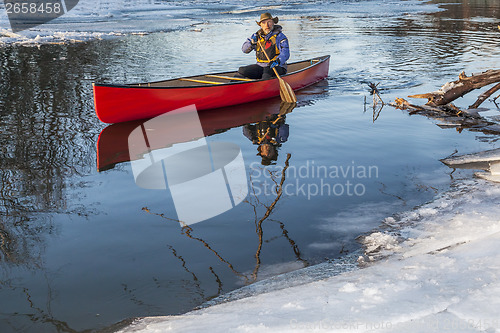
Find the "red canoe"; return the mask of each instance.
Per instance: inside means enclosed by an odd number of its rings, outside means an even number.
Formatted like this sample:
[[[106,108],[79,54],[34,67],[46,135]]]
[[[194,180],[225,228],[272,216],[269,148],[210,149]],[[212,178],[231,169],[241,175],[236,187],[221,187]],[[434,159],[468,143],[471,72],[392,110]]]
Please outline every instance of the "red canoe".
[[[259,80],[242,79],[232,78],[237,72],[223,72],[155,82],[123,85],[99,84],[93,84],[94,102],[97,116],[104,123],[114,123],[151,118],[176,109],[190,105],[195,104],[197,110],[211,109],[240,104],[270,98],[279,95],[280,87],[277,79]],[[288,64],[288,74],[281,77],[295,90],[299,90],[323,79],[328,75],[330,56],[327,55],[299,62]]]

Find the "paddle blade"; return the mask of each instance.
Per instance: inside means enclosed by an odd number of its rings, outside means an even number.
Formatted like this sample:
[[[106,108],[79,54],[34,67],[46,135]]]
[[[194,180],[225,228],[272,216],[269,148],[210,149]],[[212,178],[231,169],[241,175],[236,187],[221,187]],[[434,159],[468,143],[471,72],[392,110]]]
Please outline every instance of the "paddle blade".
[[[297,101],[295,94],[293,90],[287,82],[280,78],[279,77],[280,89],[280,95],[282,100],[287,103],[296,103]]]

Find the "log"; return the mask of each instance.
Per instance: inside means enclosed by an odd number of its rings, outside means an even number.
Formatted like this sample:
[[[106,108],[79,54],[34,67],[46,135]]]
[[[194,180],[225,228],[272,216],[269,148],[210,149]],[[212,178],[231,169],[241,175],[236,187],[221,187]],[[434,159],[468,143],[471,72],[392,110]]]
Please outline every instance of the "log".
[[[450,114],[449,112],[444,109],[439,108],[426,105],[420,105],[422,106],[411,104],[409,102],[402,98],[396,98],[394,103],[389,103],[389,105],[403,110],[409,110],[410,113],[421,111],[425,112],[429,112],[442,113]],[[457,112],[456,116],[458,116],[460,112]]]
[[[500,82],[500,70],[489,70],[479,74],[474,74],[471,76],[466,76],[464,72],[461,73],[458,80],[453,82],[449,82],[445,84],[437,91],[429,93],[413,95],[407,97],[414,98],[428,98],[426,105],[434,107],[445,105],[466,94],[476,89],[478,89],[491,84]]]

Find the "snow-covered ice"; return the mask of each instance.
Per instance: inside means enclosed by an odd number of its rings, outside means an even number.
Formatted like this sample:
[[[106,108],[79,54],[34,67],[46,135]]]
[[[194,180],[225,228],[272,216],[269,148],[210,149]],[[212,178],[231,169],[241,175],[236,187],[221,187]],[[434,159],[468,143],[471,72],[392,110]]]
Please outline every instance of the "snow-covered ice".
[[[437,197],[434,201],[410,211],[387,218],[380,229],[363,238],[368,252],[360,258],[361,268],[299,285],[294,277],[288,280],[287,276],[297,276],[297,272],[280,277],[281,284],[277,290],[268,289],[264,292],[197,310],[178,316],[155,317],[138,320],[120,332],[192,332],[209,330],[216,332],[307,332],[315,331],[354,332],[500,332],[500,218],[500,186],[480,180],[469,180],[456,183],[452,190]],[[326,267],[322,264],[315,267],[308,267],[307,277]]]
[[[180,2],[141,0],[80,0],[74,8],[58,18],[41,25],[16,33],[11,32],[9,20],[4,5],[0,1],[0,47],[2,44],[37,45],[47,43],[67,43],[83,41],[93,39],[100,39],[121,36],[131,33],[147,33],[159,31],[168,31],[180,29],[203,21],[200,19],[196,19],[208,14],[208,9],[196,8],[185,2]]]
[[[500,149],[495,149],[469,154],[467,154],[456,156],[450,157],[442,160],[443,163],[450,166],[455,166],[460,167],[466,164],[476,164],[481,162],[485,162],[500,161]]]

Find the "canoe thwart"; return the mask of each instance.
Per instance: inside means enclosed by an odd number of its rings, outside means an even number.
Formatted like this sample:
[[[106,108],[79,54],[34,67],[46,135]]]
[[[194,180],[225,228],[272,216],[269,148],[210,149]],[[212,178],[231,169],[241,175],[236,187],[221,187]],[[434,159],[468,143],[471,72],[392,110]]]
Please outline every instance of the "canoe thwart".
[[[209,81],[193,79],[184,78],[180,78],[177,80],[183,81],[187,81],[200,83],[209,84],[224,84],[221,82]]]
[[[207,74],[206,77],[218,78],[223,79],[233,80],[242,81],[256,81],[251,79],[245,78],[231,77],[227,76],[217,75],[213,75]]]

